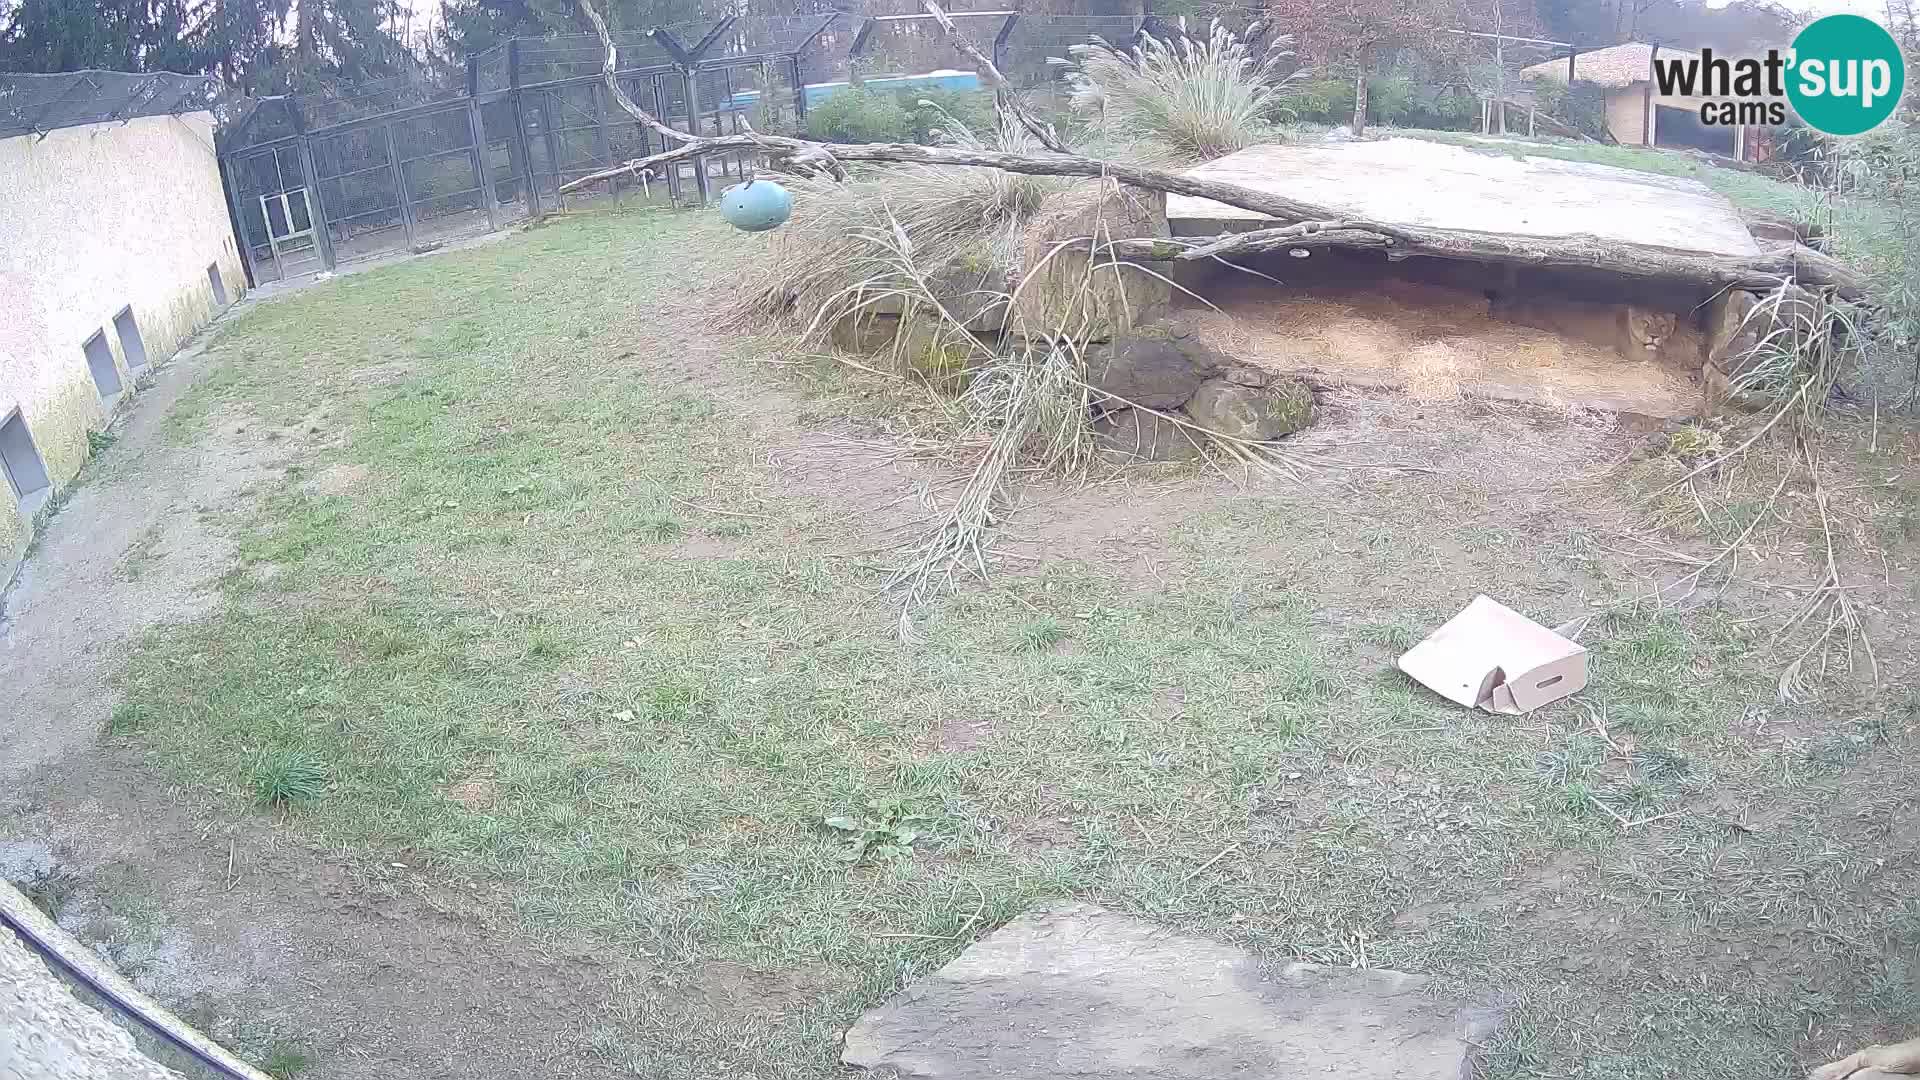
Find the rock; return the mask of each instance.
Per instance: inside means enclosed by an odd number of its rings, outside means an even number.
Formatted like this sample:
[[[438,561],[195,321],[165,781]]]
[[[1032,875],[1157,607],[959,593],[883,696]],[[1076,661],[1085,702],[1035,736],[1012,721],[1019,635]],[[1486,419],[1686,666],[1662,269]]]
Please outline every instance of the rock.
[[[1153,318],[1173,300],[1173,288],[1166,280],[1133,266],[1112,266],[1107,258],[1088,276],[1089,253],[1084,245],[1055,251],[1059,241],[1098,234],[1107,239],[1169,236],[1164,194],[1097,183],[1081,183],[1046,197],[1021,236],[1020,283],[1010,322],[1016,332],[1044,338],[1062,330],[1061,322],[1071,322],[1070,333],[1085,340],[1108,341]]]
[[[963,388],[967,375],[984,358],[971,336],[934,315],[924,313],[901,324],[892,347],[894,364],[900,371],[914,373],[932,386],[947,392],[957,392]]]
[[[1272,385],[1277,377],[1274,373],[1252,365],[1241,363],[1233,363],[1226,368],[1221,377],[1231,383],[1245,387],[1266,387]]]
[[[24,890],[30,890],[54,875],[56,864],[51,847],[43,842],[31,840],[0,841],[0,879]]]
[[[1144,326],[1110,344],[1091,348],[1086,363],[1089,383],[1098,391],[1115,396],[1130,405],[1165,410],[1176,409],[1192,397],[1201,384],[1230,365],[1226,357],[1192,335],[1189,325],[1176,321],[1164,321]]]
[[[890,346],[898,330],[899,320],[898,315],[863,312],[856,315],[842,318],[833,325],[831,335],[834,345],[844,351],[860,355],[872,355]]]
[[[1758,344],[1773,328],[1766,316],[1752,314],[1759,303],[1755,293],[1730,289],[1715,296],[1706,306],[1707,359],[1700,372],[1705,402],[1709,410],[1727,407],[1754,410],[1764,408],[1767,403],[1757,395],[1735,392],[1733,387],[1739,376],[1760,359],[1756,354]]]
[[[1337,1077],[1343,1080],[1453,1080],[1473,1074],[1472,1048],[1492,1034],[1499,1014],[1434,994],[1425,977],[1384,970],[1358,970],[1297,963],[1273,973],[1252,953],[1208,939],[1176,935],[1154,924],[1082,903],[1031,910],[972,946],[949,964],[863,1016],[846,1032],[841,1061],[851,1066],[932,1080],[1023,1080],[1070,1076],[1087,1080],[1217,1080],[1222,1077]]]
[[[1151,413],[1128,408],[1097,417],[1091,424],[1096,445],[1103,452],[1129,458],[1159,461],[1193,461],[1201,456],[1198,433],[1189,433],[1174,423]]]
[[[1005,295],[1009,288],[1004,271],[985,261],[966,260],[954,262],[926,273],[927,290],[937,298],[950,315],[969,331],[997,332],[1005,328]],[[901,294],[888,294],[868,298],[862,309],[864,315],[920,318],[927,305],[923,299]]]
[[[1310,425],[1316,416],[1311,390],[1303,383],[1292,379],[1275,379],[1265,386],[1248,386],[1221,378],[1202,383],[1183,410],[1202,427],[1226,436],[1255,441],[1268,440],[1292,433]]]
[[[1730,289],[1717,295],[1707,303],[1705,315],[1709,362],[1729,375],[1738,374],[1758,343],[1770,328],[1761,317],[1752,314],[1759,301],[1755,294],[1742,290]]]

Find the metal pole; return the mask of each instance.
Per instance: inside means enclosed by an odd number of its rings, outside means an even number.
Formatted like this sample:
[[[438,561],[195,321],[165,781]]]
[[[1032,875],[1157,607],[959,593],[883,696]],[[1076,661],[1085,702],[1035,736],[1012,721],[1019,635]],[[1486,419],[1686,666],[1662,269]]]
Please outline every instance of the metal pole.
[[[231,155],[217,159],[226,193],[231,225],[241,258],[249,289],[258,288],[256,269],[246,234],[244,216],[240,208],[238,179],[233,167],[233,159]]]
[[[320,186],[318,171],[312,152],[305,119],[296,98],[288,97],[283,100],[283,108],[296,134],[295,143],[308,200],[310,221],[325,271],[331,271],[337,265],[329,229],[326,222],[326,212]],[[279,166],[278,150],[275,154],[276,170]],[[282,180],[280,190],[284,192],[286,186]]]
[[[512,38],[508,44],[509,86],[508,96],[513,127],[513,133],[509,140],[510,155],[516,158],[516,165],[530,217],[537,218],[542,215],[539,193],[526,139],[526,120],[520,87],[519,38]]]
[[[416,226],[405,180],[404,169],[398,157],[391,123],[383,126],[390,168],[401,213],[401,220],[409,252],[417,248]]]
[[[702,134],[701,119],[697,88],[696,70],[684,67],[682,72],[685,88],[691,132],[696,135]],[[695,170],[695,178],[700,206],[706,205],[710,197],[709,182],[705,160],[696,156],[692,160]]]
[[[796,115],[799,126],[804,130],[807,114],[807,105],[801,65],[797,52],[790,59]]]
[[[1649,147],[1655,146],[1657,141],[1656,132],[1656,106],[1653,94],[1655,67],[1660,46],[1657,42],[1652,46],[1648,76],[1644,93],[1645,112],[1644,119],[1644,144]]]
[[[497,192],[492,178],[490,146],[485,137],[484,122],[477,98],[469,96],[467,103],[467,113],[472,143],[472,158],[477,185],[481,188],[490,231],[497,231],[500,226]]]
[[[548,160],[548,168],[553,176],[556,187],[555,198],[556,208],[561,210],[565,209],[565,201],[559,190],[564,182],[561,165],[557,136],[552,122],[550,104],[553,90],[542,91],[539,101],[538,113],[542,129],[543,140]]]
[[[311,222],[324,269],[330,271],[336,268],[336,258],[327,221],[327,214],[309,138],[302,132],[296,140],[303,175],[306,177],[310,209],[315,220]]]
[[[652,88],[653,100],[658,109],[656,116],[670,118],[666,121],[670,126],[673,121],[664,74],[657,74],[652,77]],[[676,162],[668,164],[666,178],[669,199],[671,203],[677,204],[680,190],[680,165]],[[663,137],[663,151],[667,143]]]
[[[607,118],[607,88],[602,84],[590,84],[595,112],[595,147],[596,157],[603,166],[610,168],[614,165],[610,142]],[[609,182],[611,191],[617,198],[620,188],[620,179],[616,177]]]

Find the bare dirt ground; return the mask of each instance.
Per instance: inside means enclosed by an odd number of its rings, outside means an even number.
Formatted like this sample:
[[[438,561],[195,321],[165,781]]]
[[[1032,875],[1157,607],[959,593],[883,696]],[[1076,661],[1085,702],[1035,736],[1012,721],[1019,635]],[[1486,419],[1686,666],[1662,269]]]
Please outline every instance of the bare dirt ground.
[[[0,723],[0,866],[50,848],[56,870],[30,885],[59,917],[152,992],[255,1061],[298,1061],[300,1077],[831,1076],[832,1036],[861,1009],[1039,896],[1082,895],[1286,957],[1406,967],[1514,996],[1499,1075],[1612,1075],[1781,1075],[1845,1042],[1892,1034],[1920,987],[1899,953],[1920,939],[1904,900],[1920,883],[1920,806],[1901,756],[1914,723],[1912,537],[1901,535],[1869,604],[1887,690],[1789,708],[1723,675],[1753,641],[1725,624],[1781,606],[1712,613],[1699,637],[1663,616],[1622,620],[1589,700],[1614,706],[1610,744],[1573,708],[1511,721],[1435,709],[1389,671],[1391,658],[1479,589],[1548,621],[1625,600],[1671,573],[1616,549],[1634,509],[1616,479],[1654,427],[1590,413],[1352,392],[1326,397],[1323,422],[1296,444],[1346,459],[1430,469],[1336,469],[1300,485],[1159,467],[1124,470],[1088,486],[1033,485],[1008,523],[993,584],[966,588],[929,621],[975,653],[1020,638],[948,691],[932,691],[968,651],[888,649],[892,613],[854,567],[928,517],[965,463],[922,460],[859,385],[797,390],[700,333],[687,299],[620,300],[623,321],[585,364],[552,336],[496,347],[546,379],[498,390],[464,338],[444,357],[397,354],[377,330],[312,369],[317,388],[209,393],[224,371],[299,365],[242,336],[165,367],[29,560],[0,625],[0,685],[18,689]],[[244,681],[269,681],[312,638],[320,657],[272,696],[340,695],[339,738],[438,816],[378,801],[345,764],[316,811],[254,808],[216,748],[143,738],[154,703],[205,704],[213,724]],[[546,681],[506,702],[484,751],[436,766],[434,745],[472,737],[490,703],[420,690],[435,644],[376,647],[326,640],[323,619],[389,599],[411,574],[428,574],[443,618],[496,627],[564,603],[592,648],[522,634]],[[447,475],[513,449],[523,410],[558,404],[527,486],[566,476],[565,424],[584,424],[611,486],[543,502],[489,474],[467,493],[397,493],[432,416],[368,412],[458,403]],[[819,835],[820,791],[784,794],[792,776],[869,775],[928,796],[944,845],[891,867],[844,867]],[[725,639],[742,666],[689,651],[717,699],[774,700],[762,676],[828,670],[805,704],[840,718],[770,743],[789,713],[728,713],[618,668],[648,640]],[[200,673],[284,625],[286,649],[232,679],[122,696],[124,658],[139,653]],[[667,523],[654,512],[615,519],[606,542],[589,512],[663,477],[700,479]],[[307,549],[351,545],[409,513],[409,549],[308,579]],[[444,291],[526,251],[508,245],[387,272]],[[1580,800],[1597,794],[1687,816],[1625,833]],[[690,771],[614,789],[602,782],[686,740]],[[413,707],[452,723],[388,754],[379,725]],[[432,546],[536,522],[534,552]],[[643,602],[668,588],[726,608],[710,626]],[[658,412],[592,411],[635,384],[672,389]],[[766,608],[790,595],[831,599],[838,623]],[[313,296],[305,317],[359,328],[331,294]],[[686,421],[685,437],[628,448],[644,425]],[[476,491],[503,504],[456,528],[431,517],[471,511]],[[624,247],[600,287],[623,297]],[[700,402],[724,402],[726,427],[706,426]],[[594,235],[572,222],[555,245]],[[981,690],[995,669],[1021,678]]]

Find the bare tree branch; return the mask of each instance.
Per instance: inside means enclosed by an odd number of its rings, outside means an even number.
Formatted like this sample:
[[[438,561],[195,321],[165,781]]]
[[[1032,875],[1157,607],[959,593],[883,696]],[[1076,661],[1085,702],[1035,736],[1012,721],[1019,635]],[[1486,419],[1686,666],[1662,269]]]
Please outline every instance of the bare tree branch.
[[[696,137],[668,126],[637,105],[620,84],[616,76],[618,58],[617,47],[613,41],[605,21],[589,0],[577,0],[577,6],[588,20],[607,52],[602,66],[603,78],[616,103],[645,127],[659,134],[662,138],[685,143],[696,141]]]
[[[994,88],[997,108],[1003,116],[1012,118],[1035,137],[1045,149],[1058,153],[1070,152],[1058,137],[1052,125],[1043,123],[1026,111],[1019,100],[1016,91],[987,55],[962,36],[953,20],[935,0],[923,0],[923,7],[943,29],[955,49],[973,63],[982,79]]]
[[[1279,194],[1128,163],[1103,160],[1061,151],[1038,155],[897,143],[839,144],[757,133],[705,137],[672,129],[638,107],[616,84],[617,51],[605,24],[589,0],[575,0],[608,50],[602,71],[620,106],[664,139],[681,145],[561,185],[561,192],[715,152],[749,149],[764,154],[772,167],[792,172],[841,174],[841,162],[874,162],[992,168],[1020,174],[1106,178],[1137,188],[1201,198],[1257,213],[1284,224],[1192,244],[1148,238],[1113,242],[1114,253],[1133,258],[1188,260],[1250,254],[1278,248],[1338,247],[1388,250],[1394,253],[1549,268],[1597,268],[1632,277],[1767,290],[1790,278],[1808,286],[1832,287],[1843,299],[1863,300],[1866,286],[1856,272],[1828,256],[1799,244],[1746,260],[1592,236],[1536,236],[1410,226],[1354,218]],[[1004,90],[1007,84],[987,58],[960,37],[936,0],[922,0],[959,49],[981,66],[983,76]],[[1001,107],[1030,130],[1035,129],[1008,92],[1000,95]],[[1048,128],[1044,141],[1060,146]]]

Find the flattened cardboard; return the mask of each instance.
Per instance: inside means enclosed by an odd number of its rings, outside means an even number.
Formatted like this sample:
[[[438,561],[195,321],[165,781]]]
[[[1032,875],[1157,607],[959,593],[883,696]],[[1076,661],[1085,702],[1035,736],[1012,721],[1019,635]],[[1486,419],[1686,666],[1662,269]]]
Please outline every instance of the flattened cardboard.
[[[1539,624],[1482,594],[1478,596],[1461,612],[1399,658],[1398,668],[1410,677],[1455,703],[1499,714],[1519,715],[1583,689],[1587,682],[1587,649],[1559,633]]]

